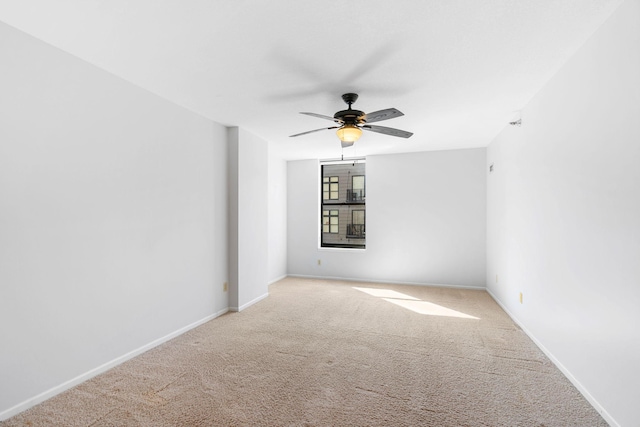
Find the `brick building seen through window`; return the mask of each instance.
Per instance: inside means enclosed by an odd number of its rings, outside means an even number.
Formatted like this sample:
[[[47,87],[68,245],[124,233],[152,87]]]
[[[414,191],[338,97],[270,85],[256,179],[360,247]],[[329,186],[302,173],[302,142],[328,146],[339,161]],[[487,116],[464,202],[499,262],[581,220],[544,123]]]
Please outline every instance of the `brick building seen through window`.
[[[366,238],[366,196],[365,163],[363,159],[357,161],[329,163],[323,164],[321,168],[321,225],[320,230],[322,247],[348,248],[365,248]]]

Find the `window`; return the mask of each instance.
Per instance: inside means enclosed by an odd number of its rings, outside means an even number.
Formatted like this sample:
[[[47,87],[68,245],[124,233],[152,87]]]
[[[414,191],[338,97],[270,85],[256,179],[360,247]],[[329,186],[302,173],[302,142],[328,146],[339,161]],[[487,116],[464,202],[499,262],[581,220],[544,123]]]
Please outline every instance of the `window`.
[[[323,233],[332,233],[337,234],[339,231],[339,210],[323,210]]]
[[[339,200],[339,176],[331,176],[329,177],[323,177],[323,200]]]
[[[361,209],[351,211],[351,223],[347,227],[347,236],[350,238],[361,239],[365,239],[365,210]]]
[[[352,194],[351,200],[365,200],[365,177],[362,175],[353,175],[352,178],[352,187],[351,196]]]
[[[338,248],[352,248],[365,249],[365,162],[359,159],[348,161],[327,162],[322,164],[320,183],[321,187],[320,214],[321,218],[320,231],[320,237],[321,247]]]

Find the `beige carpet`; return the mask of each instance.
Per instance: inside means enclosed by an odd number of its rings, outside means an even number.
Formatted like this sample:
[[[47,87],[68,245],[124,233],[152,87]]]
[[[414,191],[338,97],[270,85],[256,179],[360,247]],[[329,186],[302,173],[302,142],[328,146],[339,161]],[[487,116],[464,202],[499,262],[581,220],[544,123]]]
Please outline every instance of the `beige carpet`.
[[[289,278],[270,286],[270,297],[240,313],[230,313],[212,321],[6,421],[0,426],[259,426],[604,426],[608,425],[570,383],[484,291],[298,279]]]

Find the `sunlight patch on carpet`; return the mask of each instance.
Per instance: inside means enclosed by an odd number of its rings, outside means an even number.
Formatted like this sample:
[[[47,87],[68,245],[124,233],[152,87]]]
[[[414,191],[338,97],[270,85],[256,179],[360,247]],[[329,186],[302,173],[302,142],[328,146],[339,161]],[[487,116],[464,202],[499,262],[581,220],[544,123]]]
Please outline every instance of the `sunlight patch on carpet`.
[[[373,296],[383,298],[399,299],[408,300],[417,300],[419,299],[396,291],[387,289],[369,288],[354,287],[352,288]]]
[[[433,303],[426,301],[395,291],[386,289],[370,288],[352,287],[355,289],[399,306],[417,313],[425,315],[452,317],[468,319],[474,319],[479,320],[479,318]]]

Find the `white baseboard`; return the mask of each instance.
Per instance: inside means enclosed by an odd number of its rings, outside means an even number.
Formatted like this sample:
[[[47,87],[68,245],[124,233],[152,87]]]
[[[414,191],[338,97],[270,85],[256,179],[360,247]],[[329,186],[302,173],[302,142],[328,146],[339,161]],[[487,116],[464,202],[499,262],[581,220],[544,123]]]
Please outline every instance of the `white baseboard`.
[[[571,382],[585,398],[599,413],[608,424],[613,427],[620,427],[620,425],[573,375],[524,325],[516,316],[511,313],[503,303],[492,293],[490,289],[486,288],[487,292],[493,299],[507,314],[525,333]]]
[[[239,307],[229,307],[229,311],[232,311],[239,312],[262,300],[269,296],[268,292],[246,303]]]
[[[12,407],[0,412],[0,422],[7,419],[61,393],[98,375],[157,346],[166,342],[188,331],[228,312],[230,309],[224,309],[177,330],[167,335],[153,341],[119,357],[103,364],[93,369],[35,396],[24,401]]]
[[[286,274],[272,280],[268,282],[268,285],[270,285],[279,281],[287,277],[287,275]]]
[[[287,277],[293,277],[326,280],[333,280],[354,282],[367,283],[392,284],[403,285],[418,286],[441,287],[457,289],[478,290],[485,290],[485,286],[469,286],[445,284],[423,283],[402,281],[380,280],[360,278],[350,278],[326,276],[300,275],[298,274],[288,274]]]

